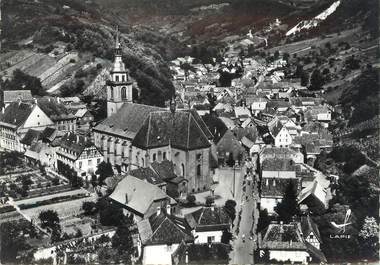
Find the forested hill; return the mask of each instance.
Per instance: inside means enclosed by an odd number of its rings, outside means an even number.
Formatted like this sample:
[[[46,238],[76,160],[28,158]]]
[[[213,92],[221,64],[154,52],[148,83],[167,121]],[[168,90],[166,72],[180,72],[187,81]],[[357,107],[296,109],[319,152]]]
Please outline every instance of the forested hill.
[[[169,99],[175,91],[170,79],[171,77],[166,61],[181,55],[186,51],[185,47],[173,38],[169,38],[145,29],[133,29],[123,22],[121,18],[115,17],[101,9],[95,4],[90,1],[72,0],[4,0],[2,4],[2,16],[3,29],[1,53],[24,49],[38,50],[40,53],[45,48],[58,42],[64,42],[70,50],[78,51],[80,56],[84,54],[104,59],[112,60],[116,24],[122,30],[121,39],[126,64],[130,67],[130,73],[136,80],[141,90],[141,103],[163,106],[165,100]],[[26,40],[30,40],[27,47],[22,45]]]

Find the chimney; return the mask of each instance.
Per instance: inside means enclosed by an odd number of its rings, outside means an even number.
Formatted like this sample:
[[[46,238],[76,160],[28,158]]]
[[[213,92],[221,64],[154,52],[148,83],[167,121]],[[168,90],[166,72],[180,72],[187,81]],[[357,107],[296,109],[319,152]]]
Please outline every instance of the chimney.
[[[37,104],[38,103],[36,98],[34,98],[34,103]]]
[[[77,143],[79,143],[79,135],[76,136]]]
[[[168,204],[166,207],[166,213],[169,215],[171,215],[171,206]]]
[[[61,102],[60,97],[57,97],[57,103],[60,103]]]
[[[283,225],[283,221],[280,221],[280,233],[283,234],[284,232]]]
[[[161,213],[161,208],[159,205],[157,208],[157,215],[158,217]]]

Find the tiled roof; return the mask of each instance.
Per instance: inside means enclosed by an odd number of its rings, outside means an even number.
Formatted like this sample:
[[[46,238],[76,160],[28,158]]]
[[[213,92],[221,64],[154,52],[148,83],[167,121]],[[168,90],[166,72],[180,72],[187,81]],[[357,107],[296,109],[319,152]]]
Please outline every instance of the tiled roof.
[[[169,111],[159,111],[150,113],[132,142],[133,145],[142,148],[153,148],[170,145],[173,147],[184,150],[191,150],[209,147],[211,145],[204,131],[194,117],[195,113],[178,111],[173,113]]]
[[[2,112],[0,115],[0,121],[19,127],[27,120],[32,111],[34,107],[34,105],[27,103],[17,102],[13,102],[6,107],[3,114]]]
[[[320,234],[318,227],[309,215],[305,216],[301,216],[301,220],[300,224],[303,235],[306,238],[312,231],[314,235],[317,238],[320,243],[322,243],[321,237]]]
[[[34,129],[29,129],[23,138],[21,139],[20,143],[30,146],[31,144],[39,139],[41,134],[41,131],[33,130]]]
[[[94,129],[99,131],[117,134],[125,137],[129,139],[133,139],[140,129],[147,118],[151,112],[156,111],[164,111],[164,109],[157,107],[145,105],[132,103],[124,103],[122,107],[115,113],[95,127]]]
[[[131,175],[135,177],[148,182],[154,185],[156,185],[164,183],[164,182],[156,172],[155,172],[150,168],[137,168],[139,169],[132,170],[128,173]]]
[[[59,142],[60,147],[67,149],[71,151],[72,151],[79,156],[86,147],[89,147],[93,145],[90,140],[86,137],[76,134],[72,132],[67,132],[60,140],[60,144]]]
[[[133,210],[143,215],[147,212],[154,201],[158,201],[163,200],[170,198],[160,188],[145,181],[139,179],[133,176],[127,175],[117,185],[113,193],[109,196],[112,200],[116,201],[122,205],[124,205]]]
[[[280,156],[291,155],[295,155],[297,152],[289,148],[281,147],[263,147],[263,148],[260,154],[262,157],[269,156],[276,156],[276,155]]]
[[[50,127],[46,127],[42,132],[41,137],[46,140],[51,141],[53,141],[56,135],[57,131],[55,128]]]
[[[319,182],[315,180],[311,183],[301,191],[298,197],[298,203],[300,204],[304,201],[311,195],[312,195],[326,208],[328,207],[326,198],[327,194],[323,187],[318,183]]]
[[[6,102],[15,102],[19,100],[26,101],[32,101],[33,99],[32,95],[30,90],[5,90],[3,93],[3,101]]]
[[[154,162],[150,165],[153,169],[160,177],[161,178],[165,180],[173,179],[177,178],[177,176],[174,172],[174,166],[173,162],[167,160],[163,160],[163,161],[159,163],[158,162]]]
[[[273,137],[276,137],[282,129],[284,127],[282,123],[277,119],[275,122],[271,123],[268,124],[268,127],[269,131]]]
[[[60,103],[59,104],[55,98],[48,97],[44,97],[39,99],[38,98],[37,103],[38,105],[41,109],[48,117],[54,121],[56,120],[69,119],[75,119],[75,116],[68,110],[64,104]]]
[[[297,224],[270,224],[262,241],[259,247],[262,249],[268,249],[272,250],[276,249],[281,250],[281,249],[286,250],[306,250],[306,246],[304,240],[300,234]]]
[[[211,139],[212,141],[213,137],[212,133],[211,133],[203,119],[198,114],[196,110],[190,109],[188,110],[183,110],[186,112],[190,112],[195,120],[206,136],[210,141]]]
[[[217,144],[217,149],[219,153],[230,152],[228,153],[238,154],[242,154],[245,150],[242,145],[236,138],[232,131],[228,130],[227,130],[223,137],[221,138]]]
[[[307,242],[305,242],[305,244],[307,248],[308,253],[311,255],[313,263],[317,260],[322,263],[327,264],[327,260],[323,252],[315,247],[311,244]]]
[[[265,159],[262,164],[262,171],[295,171],[295,164],[293,160],[289,159],[267,158],[269,159]]]
[[[230,218],[223,207],[203,207],[189,214],[185,215],[185,219],[187,223],[192,229],[196,229],[196,231],[215,231],[222,230],[229,227],[231,222]]]
[[[160,214],[155,214],[151,215],[148,219],[143,220],[137,224],[140,235],[143,245],[151,245],[172,244],[184,242],[192,242],[194,239],[188,227],[182,218],[176,217],[175,216],[166,214],[167,213],[161,210]]]
[[[264,197],[281,197],[281,199],[284,195],[286,190],[291,182],[292,182],[294,183],[294,187],[298,187],[298,180],[296,179],[281,179],[277,178],[275,179],[264,179],[262,180],[260,190],[261,188],[261,196]],[[268,181],[268,186],[267,184]]]

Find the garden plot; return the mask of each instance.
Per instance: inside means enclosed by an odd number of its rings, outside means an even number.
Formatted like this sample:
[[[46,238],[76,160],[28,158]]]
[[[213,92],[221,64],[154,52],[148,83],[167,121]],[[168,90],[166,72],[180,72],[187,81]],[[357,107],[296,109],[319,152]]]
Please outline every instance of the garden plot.
[[[77,199],[74,199],[46,205],[39,206],[23,210],[22,212],[36,222],[39,223],[39,219],[38,217],[41,212],[48,210],[52,210],[57,212],[61,220],[68,220],[79,215],[83,213],[82,206],[83,202],[88,201],[96,201],[96,195],[90,195],[90,196]],[[36,200],[40,200],[40,198],[36,198]],[[63,194],[59,194],[60,197]],[[77,197],[72,197],[75,198]]]

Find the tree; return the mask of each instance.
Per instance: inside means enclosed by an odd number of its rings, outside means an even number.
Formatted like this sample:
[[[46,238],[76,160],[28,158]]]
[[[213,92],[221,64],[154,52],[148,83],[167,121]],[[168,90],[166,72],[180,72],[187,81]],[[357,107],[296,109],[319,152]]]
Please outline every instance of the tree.
[[[226,229],[224,229],[222,235],[221,239],[221,243],[228,244],[229,244],[232,239],[232,233]]]
[[[86,201],[82,203],[82,209],[84,210],[84,214],[86,215],[90,215],[94,214],[94,211],[95,213],[97,209],[96,208],[96,203],[90,201]]]
[[[310,80],[310,90],[320,90],[324,84],[325,82],[324,78],[319,69],[315,69],[312,74]]]
[[[214,198],[209,196],[209,197],[206,198],[206,203],[205,201],[206,206],[210,207],[214,202]]]
[[[34,229],[29,222],[29,227],[19,222],[5,222],[0,225],[0,262],[5,263],[16,264],[16,258],[21,251],[24,251],[30,248],[30,245],[26,243],[24,236],[25,234],[29,234],[27,229]]]
[[[369,217],[367,216],[364,221],[362,228],[359,233],[359,237],[361,242],[361,247],[363,256],[368,259],[372,260],[376,260],[378,258],[379,252],[379,225],[374,217]]]
[[[123,259],[126,263],[130,263],[130,258],[134,251],[132,238],[131,233],[129,229],[129,226],[125,225],[121,225],[123,226],[118,227],[115,234],[112,238],[112,247],[117,249],[118,254],[119,254],[121,259]]]
[[[102,198],[97,202],[96,206],[99,210],[99,219],[101,224],[107,226],[118,226],[122,224],[125,220],[125,216],[124,216],[122,208],[118,207],[116,204],[112,203],[106,198]]]
[[[57,212],[52,210],[45,210],[47,211],[43,211],[39,214],[39,218],[41,222],[41,227],[44,228],[49,228],[53,229],[60,225],[60,222],[59,217]]]
[[[98,183],[104,183],[104,180],[109,177],[113,176],[114,172],[113,171],[112,165],[108,162],[107,162],[104,161],[99,164],[98,163],[96,174],[100,175],[99,176]]]
[[[236,217],[236,208],[235,208],[237,204],[236,205],[236,201],[232,200],[227,200],[225,203],[224,208],[225,210],[229,216],[232,222],[234,222],[234,221]]]
[[[51,238],[52,242],[60,241],[61,237],[61,229],[59,217],[57,212],[52,210],[45,210],[47,211],[43,211],[39,214],[39,218],[41,222],[41,227],[44,228],[48,228],[51,232]]]
[[[42,86],[40,79],[33,76],[31,76],[25,73],[19,69],[15,69],[13,73],[13,77],[10,81],[6,80],[2,85],[2,89],[5,90],[19,90],[26,89],[31,91],[32,95],[43,96],[47,94],[43,87]]]
[[[263,209],[265,210],[261,210],[259,214],[259,218],[257,227],[257,231],[259,232],[263,230],[268,227],[271,221],[271,219],[268,213],[267,209]]]
[[[293,216],[294,216],[299,213],[299,208],[297,200],[297,193],[295,183],[291,180],[285,190],[284,196],[281,202],[279,202],[275,208],[275,210],[279,216],[280,217],[278,218],[286,223],[292,221]]]
[[[196,200],[196,199],[195,195],[190,194],[188,195],[187,195],[186,199],[188,204],[193,205],[195,204]]]

